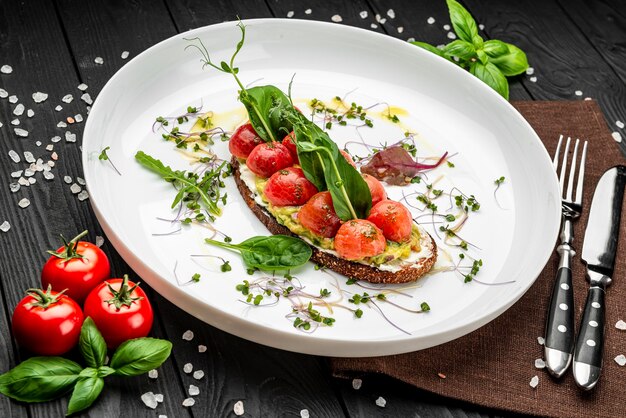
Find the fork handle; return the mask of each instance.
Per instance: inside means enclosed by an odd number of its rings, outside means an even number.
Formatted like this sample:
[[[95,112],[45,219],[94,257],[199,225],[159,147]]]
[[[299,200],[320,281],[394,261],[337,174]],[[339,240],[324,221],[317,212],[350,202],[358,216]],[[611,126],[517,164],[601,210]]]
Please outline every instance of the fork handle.
[[[562,376],[569,366],[571,362],[574,349],[574,301],[572,279],[571,260],[575,252],[568,244],[561,244],[557,250],[561,257],[560,265],[555,280],[545,328],[545,345],[544,349],[547,369],[553,376],[558,377]]]

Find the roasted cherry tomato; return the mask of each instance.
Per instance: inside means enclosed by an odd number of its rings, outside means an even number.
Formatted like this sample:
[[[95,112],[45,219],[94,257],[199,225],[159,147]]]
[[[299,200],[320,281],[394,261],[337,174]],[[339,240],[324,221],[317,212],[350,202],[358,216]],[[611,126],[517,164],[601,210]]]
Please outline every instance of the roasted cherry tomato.
[[[368,174],[362,174],[363,177],[369,187],[372,198],[372,207],[381,201],[387,199],[387,195],[383,185],[379,180],[372,176]]]
[[[273,174],[279,170],[289,167],[293,165],[293,159],[287,147],[278,142],[271,142],[257,145],[252,151],[248,157],[246,163],[249,169],[260,177],[268,178]]]
[[[118,278],[108,280],[92,290],[85,302],[84,311],[85,315],[91,317],[102,334],[109,348],[115,348],[128,339],[138,338],[147,336],[151,329],[153,321],[153,311],[150,303],[144,291],[136,284],[128,280],[128,276],[126,274],[123,279]]]
[[[283,140],[282,139],[282,144],[286,146],[288,150],[289,150],[295,164],[299,164],[299,160],[297,152],[297,147],[294,141],[295,134],[292,130],[292,132],[285,136]]]
[[[373,223],[381,229],[388,240],[399,242],[406,242],[411,238],[412,222],[412,217],[409,211],[404,205],[399,202],[388,200],[384,200],[373,206],[367,219]]]
[[[245,159],[257,145],[264,143],[263,139],[260,138],[250,123],[245,124],[240,126],[232,135],[229,141],[229,150],[231,154],[239,158]]]
[[[346,221],[338,230],[334,240],[335,249],[342,258],[349,260],[357,260],[378,255],[385,251],[386,241],[382,231],[370,221],[361,219]]]
[[[54,251],[47,251],[52,255],[44,265],[41,276],[42,286],[45,288],[51,285],[55,289],[62,290],[67,289],[65,293],[77,302],[82,303],[91,290],[104,280],[108,278],[110,273],[110,266],[109,261],[105,253],[95,245],[89,242],[79,241],[88,231],[84,231],[69,242],[62,236],[63,246]]]
[[[327,238],[331,238],[335,236],[338,230],[341,225],[341,221],[336,214],[334,209],[331,194],[327,191],[316,193],[300,210],[297,216],[300,223],[315,234]]]
[[[319,191],[305,176],[302,169],[294,167],[288,167],[278,171],[271,176],[266,185],[264,191],[265,195],[269,202],[276,206],[299,206],[303,205],[314,195]]]
[[[349,164],[356,168],[356,165],[351,156],[344,150],[339,150]]]
[[[50,285],[45,292],[40,289],[30,289],[26,292],[29,294],[18,303],[13,313],[12,322],[13,335],[20,346],[36,354],[50,356],[62,355],[74,347],[78,341],[84,317],[80,306],[73,300],[62,292],[52,291]]]

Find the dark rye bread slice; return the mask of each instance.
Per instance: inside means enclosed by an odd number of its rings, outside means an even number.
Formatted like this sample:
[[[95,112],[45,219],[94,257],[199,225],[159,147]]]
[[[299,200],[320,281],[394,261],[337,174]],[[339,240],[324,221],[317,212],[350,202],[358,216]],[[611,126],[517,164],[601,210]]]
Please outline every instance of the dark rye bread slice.
[[[312,252],[311,261],[348,277],[375,283],[382,283],[393,284],[411,282],[415,281],[431,270],[437,258],[437,247],[431,236],[427,233],[429,239],[426,244],[422,240],[422,245],[429,245],[431,249],[431,256],[419,259],[416,263],[404,267],[400,270],[394,272],[382,270],[372,266],[343,259],[327,252],[322,251],[317,247],[311,244]],[[272,234],[297,236],[286,227],[278,222],[265,208],[257,204],[252,193],[240,176],[240,162],[234,155],[231,161],[235,180],[239,191],[245,202],[256,216],[267,228]]]

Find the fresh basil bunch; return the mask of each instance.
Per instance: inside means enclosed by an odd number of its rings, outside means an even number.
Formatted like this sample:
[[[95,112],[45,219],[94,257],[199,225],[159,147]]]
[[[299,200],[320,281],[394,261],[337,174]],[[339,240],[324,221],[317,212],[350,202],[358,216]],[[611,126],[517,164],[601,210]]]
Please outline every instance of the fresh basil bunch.
[[[42,402],[56,399],[72,391],[66,416],[87,409],[99,396],[104,386],[104,378],[109,375],[128,376],[140,375],[158,367],[168,358],[171,352],[172,342],[153,338],[141,338],[129,340],[121,344],[112,357],[109,366],[106,365],[106,356],[107,350],[105,341],[92,319],[88,317],[83,324],[79,341],[79,348],[87,366],[84,368],[75,362],[61,357],[33,357],[26,360],[8,372],[0,375],[0,393],[19,401],[28,402]]]
[[[446,45],[441,49],[426,43],[416,41],[411,43],[436,54],[464,68],[491,87],[506,99],[509,99],[509,86],[506,77],[518,75],[526,71],[528,64],[526,54],[519,48],[514,45],[497,40],[484,40],[478,33],[478,29],[475,21],[468,11],[455,0],[446,0],[449,10],[452,25],[458,39]]]

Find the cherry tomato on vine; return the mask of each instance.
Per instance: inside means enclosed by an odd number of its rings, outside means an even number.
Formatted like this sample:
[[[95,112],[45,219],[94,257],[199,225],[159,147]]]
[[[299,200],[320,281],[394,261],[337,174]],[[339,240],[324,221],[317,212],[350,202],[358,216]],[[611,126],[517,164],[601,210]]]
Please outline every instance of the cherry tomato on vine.
[[[13,313],[12,322],[13,335],[20,346],[36,354],[49,356],[62,355],[74,347],[78,341],[84,317],[80,306],[63,292],[52,291],[49,285],[46,291],[39,289],[27,289],[27,295],[17,305]]]
[[[115,348],[128,339],[146,337],[150,332],[153,321],[153,311],[150,303],[144,291],[136,284],[128,280],[128,276],[124,275],[123,279],[117,278],[108,280],[93,289],[85,301],[84,310],[85,315],[91,317],[102,334],[109,348]]]
[[[69,242],[62,235],[63,246],[54,251],[48,251],[51,256],[45,264],[42,271],[41,278],[43,287],[51,286],[60,290],[67,289],[66,294],[77,302],[81,304],[92,289],[109,277],[110,271],[109,261],[105,253],[95,245],[89,242],[79,241],[88,231],[84,231]]]

